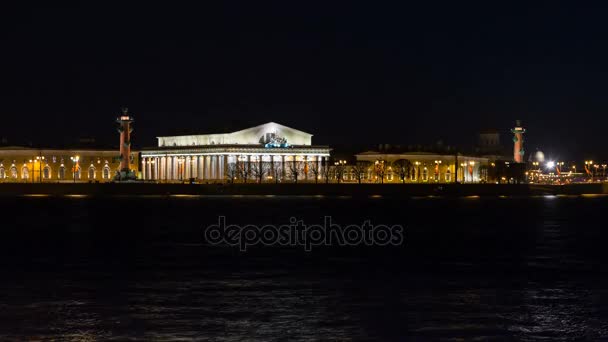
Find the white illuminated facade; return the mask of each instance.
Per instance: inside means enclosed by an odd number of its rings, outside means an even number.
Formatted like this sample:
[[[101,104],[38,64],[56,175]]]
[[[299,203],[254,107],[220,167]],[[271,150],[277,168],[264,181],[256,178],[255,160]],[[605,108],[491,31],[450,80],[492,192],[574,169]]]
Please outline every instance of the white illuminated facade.
[[[286,179],[298,179],[302,181],[310,181],[318,177],[330,154],[330,147],[312,145],[312,134],[271,122],[262,125],[230,133],[195,135],[169,136],[158,137],[158,147],[141,150],[142,176],[143,180],[168,181],[181,181],[192,179],[199,181],[243,181],[274,182]]]

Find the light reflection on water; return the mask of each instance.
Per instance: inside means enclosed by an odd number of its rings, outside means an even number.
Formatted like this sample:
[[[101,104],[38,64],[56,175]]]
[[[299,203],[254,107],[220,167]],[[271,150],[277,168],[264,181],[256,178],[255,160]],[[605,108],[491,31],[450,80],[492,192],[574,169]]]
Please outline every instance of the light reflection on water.
[[[89,199],[41,198],[0,199],[0,206],[9,212],[25,206],[36,215],[36,220],[6,217],[2,245],[3,280],[0,284],[0,340],[203,340],[270,340],[280,336],[288,340],[477,340],[550,340],[601,339],[608,337],[608,294],[607,267],[603,257],[608,234],[603,224],[607,197],[523,197],[439,198],[430,200],[357,199],[272,197],[262,196],[267,201],[253,201],[248,198],[206,198],[190,202],[189,197]],[[244,253],[228,248],[211,248],[201,241],[201,226],[216,221],[220,213],[239,223],[284,222],[292,216],[315,222],[328,213],[343,224],[371,219],[373,223],[402,224],[407,228],[403,248],[335,248],[308,252],[295,248],[263,248]],[[136,214],[125,218],[126,228],[118,225],[113,214],[123,207]]]

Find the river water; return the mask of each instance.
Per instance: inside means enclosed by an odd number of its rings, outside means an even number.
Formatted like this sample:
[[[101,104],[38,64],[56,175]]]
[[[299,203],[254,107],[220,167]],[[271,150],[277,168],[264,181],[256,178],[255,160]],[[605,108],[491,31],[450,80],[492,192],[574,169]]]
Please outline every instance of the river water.
[[[216,340],[220,341],[267,340],[311,341],[320,340],[560,340],[608,338],[608,229],[606,214],[608,196],[487,197],[393,199],[389,198],[233,196],[223,197],[153,196],[104,198],[80,197],[1,197],[2,217],[0,304],[0,340]],[[253,246],[242,252],[238,247],[210,245],[203,233],[207,226],[217,223],[219,215],[235,225],[287,224],[292,217],[315,225],[323,222],[325,216],[331,216],[332,222],[343,226],[370,221],[374,224],[401,225],[404,229],[403,242],[396,246],[318,246],[307,252],[303,246]]]

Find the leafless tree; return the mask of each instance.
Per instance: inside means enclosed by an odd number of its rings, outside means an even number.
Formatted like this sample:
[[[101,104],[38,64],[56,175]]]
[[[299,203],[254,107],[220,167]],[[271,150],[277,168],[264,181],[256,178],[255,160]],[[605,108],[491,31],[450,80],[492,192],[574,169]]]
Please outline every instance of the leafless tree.
[[[304,169],[304,162],[300,161],[298,161],[294,159],[294,160],[288,162],[289,172],[291,177],[294,181],[296,184],[298,181],[298,177],[303,173]]]
[[[360,185],[364,179],[371,164],[371,162],[367,161],[357,161],[355,165],[352,166],[352,171],[354,174],[355,178]]]
[[[276,184],[277,182],[277,185],[279,181],[282,177],[282,168],[280,164],[275,164],[271,163],[271,167],[270,172]]]
[[[406,159],[399,159],[392,163],[393,170],[395,170],[399,176],[400,179],[404,184],[406,179],[410,174],[411,169],[413,164],[408,160]]]
[[[329,183],[330,178],[333,170],[332,169],[330,166],[328,161],[326,160],[323,165],[321,171],[323,177],[326,184]]]
[[[308,171],[312,174],[314,178],[315,184],[318,183],[319,176],[321,172],[318,161],[307,161],[308,167]]]
[[[345,171],[346,173],[347,166],[344,164],[337,162],[334,167],[334,171],[335,177],[338,183],[340,183],[343,179]]]
[[[387,162],[384,160],[376,160],[374,163],[374,167],[375,173],[379,181],[383,184],[384,182],[384,177],[386,172],[387,166]]]
[[[236,179],[239,173],[237,172],[239,171],[236,163],[229,163],[227,166],[227,176],[231,183],[234,183],[235,179]]]
[[[251,168],[251,173],[253,177],[258,183],[262,183],[265,177],[270,174],[271,170],[270,164],[271,163],[260,160],[252,163]]]
[[[245,161],[237,161],[237,173],[239,177],[243,182],[243,183],[247,183],[248,179],[249,179],[251,170],[250,167],[249,163]]]

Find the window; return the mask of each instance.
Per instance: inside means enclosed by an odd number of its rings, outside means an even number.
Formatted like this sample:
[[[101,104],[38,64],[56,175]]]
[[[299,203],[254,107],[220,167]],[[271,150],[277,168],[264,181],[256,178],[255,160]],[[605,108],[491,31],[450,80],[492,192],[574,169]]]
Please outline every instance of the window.
[[[450,182],[451,180],[451,173],[449,169],[448,169],[445,174],[445,180],[446,182]]]
[[[50,165],[49,167],[48,165],[44,167],[43,172],[43,178],[46,179],[50,179],[51,177],[51,172]]]
[[[423,181],[428,181],[428,170],[425,166],[422,172],[422,177]]]
[[[105,179],[109,179],[110,177],[110,169],[108,165],[106,164],[103,169],[102,172],[102,178]]]
[[[92,164],[89,168],[88,173],[88,179],[95,179],[95,171],[96,171],[94,166]]]
[[[22,169],[22,179],[28,179],[29,177],[29,169],[25,165]]]
[[[10,177],[14,179],[17,179],[18,177],[18,172],[16,167],[14,166],[13,165],[10,169]]]
[[[4,179],[6,177],[5,172],[5,170],[3,166],[0,166],[0,179]]]
[[[63,180],[65,179],[65,166],[63,165],[61,165],[58,171],[58,179]]]
[[[81,170],[80,166],[77,165],[75,168],[73,175],[74,179],[80,179],[81,177]]]

